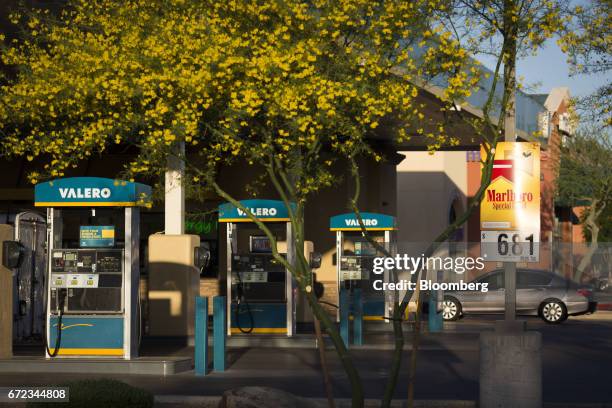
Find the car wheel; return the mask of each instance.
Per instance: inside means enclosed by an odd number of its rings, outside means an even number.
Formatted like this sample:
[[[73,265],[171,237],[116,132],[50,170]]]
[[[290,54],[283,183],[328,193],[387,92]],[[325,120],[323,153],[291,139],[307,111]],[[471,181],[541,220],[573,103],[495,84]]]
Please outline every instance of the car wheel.
[[[450,297],[445,297],[442,306],[442,314],[443,320],[448,321],[455,321],[460,318],[461,312],[461,306],[457,299]]]
[[[567,319],[567,308],[562,302],[557,300],[552,299],[550,300],[544,301],[540,307],[540,317],[547,323],[553,324],[557,324],[562,322]]]

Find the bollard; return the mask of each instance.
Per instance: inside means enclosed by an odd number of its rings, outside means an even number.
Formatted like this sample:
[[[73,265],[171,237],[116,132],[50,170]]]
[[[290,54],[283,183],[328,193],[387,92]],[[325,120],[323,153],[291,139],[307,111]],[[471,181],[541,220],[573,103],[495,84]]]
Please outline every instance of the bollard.
[[[428,331],[432,333],[437,332],[441,332],[443,328],[443,323],[442,314],[437,311],[437,307],[438,291],[433,289],[430,293],[428,305]]]
[[[480,337],[480,379],[479,383],[480,395],[478,406],[484,408],[508,408],[512,407],[531,408],[542,408],[542,358],[541,333],[533,331],[526,331],[514,328],[506,328],[502,326],[508,322],[498,320],[496,330],[492,332],[481,332]]]
[[[213,369],[216,371],[223,372],[226,368],[226,326],[227,322],[226,311],[226,296],[215,296],[213,299]]]
[[[196,304],[195,311],[195,374],[201,376],[207,374],[208,354],[208,297],[195,296],[195,300]]]
[[[349,337],[350,313],[349,292],[346,288],[341,288],[340,293],[340,333],[344,343],[347,348],[349,347]]]
[[[363,311],[362,292],[362,288],[356,288],[353,293],[353,344],[360,346],[363,345]]]

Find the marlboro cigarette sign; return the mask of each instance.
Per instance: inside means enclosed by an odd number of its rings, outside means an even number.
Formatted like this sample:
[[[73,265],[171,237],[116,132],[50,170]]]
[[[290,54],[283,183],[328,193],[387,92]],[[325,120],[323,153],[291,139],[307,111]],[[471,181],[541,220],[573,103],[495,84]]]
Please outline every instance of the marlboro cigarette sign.
[[[490,261],[535,262],[539,261],[540,209],[540,155],[539,144],[523,142],[499,142],[496,147],[491,182],[481,202],[480,220],[481,224],[481,246],[482,254]],[[486,153],[483,148],[481,154],[485,157]]]

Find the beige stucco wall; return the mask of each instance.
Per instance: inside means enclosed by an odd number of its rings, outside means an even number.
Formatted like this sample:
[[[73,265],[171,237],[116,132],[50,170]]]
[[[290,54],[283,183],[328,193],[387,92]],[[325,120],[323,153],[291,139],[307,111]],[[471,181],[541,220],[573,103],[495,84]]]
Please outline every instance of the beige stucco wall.
[[[467,181],[466,155],[465,151],[448,151],[431,154],[427,152],[399,152],[407,157],[397,167],[397,190],[398,242],[400,252],[403,243],[421,243],[416,246],[425,246],[437,236],[448,224],[450,208],[455,199],[461,205],[459,213],[464,210],[466,205]]]
[[[148,266],[149,270],[148,291],[149,333],[154,336],[169,336],[190,337],[194,335],[195,307],[194,297],[200,293],[199,271],[194,264],[194,248],[200,245],[200,237],[195,235],[173,235],[155,234],[149,236]]]
[[[0,262],[0,359],[12,358],[13,317],[13,271],[6,268]],[[12,226],[4,224],[0,224],[0,260],[2,257],[2,242],[14,239],[14,230]]]

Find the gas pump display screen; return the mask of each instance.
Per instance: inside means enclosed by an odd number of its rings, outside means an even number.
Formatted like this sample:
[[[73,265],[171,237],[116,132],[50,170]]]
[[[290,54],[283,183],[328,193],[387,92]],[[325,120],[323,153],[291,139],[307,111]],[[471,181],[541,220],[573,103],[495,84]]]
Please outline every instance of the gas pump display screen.
[[[52,260],[51,265],[53,273],[122,273],[123,254],[123,250],[57,250],[52,252]]]
[[[122,251],[98,251],[97,256],[97,269],[98,273],[103,273],[122,272]]]
[[[81,273],[91,273],[96,271],[95,265],[96,259],[96,255],[95,251],[79,251],[77,258],[77,271]]]
[[[360,256],[375,256],[377,251],[375,247],[369,242],[365,242],[357,241],[359,242],[355,242],[355,255]]]
[[[373,257],[351,256],[341,256],[340,275],[340,281],[349,280],[369,280],[373,264]]]
[[[77,272],[77,263],[78,251],[53,251],[52,256],[52,260],[51,264],[52,272],[58,273],[69,272]]]
[[[250,236],[250,252],[255,253],[272,253],[272,249],[270,240],[265,236]]]

